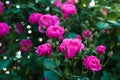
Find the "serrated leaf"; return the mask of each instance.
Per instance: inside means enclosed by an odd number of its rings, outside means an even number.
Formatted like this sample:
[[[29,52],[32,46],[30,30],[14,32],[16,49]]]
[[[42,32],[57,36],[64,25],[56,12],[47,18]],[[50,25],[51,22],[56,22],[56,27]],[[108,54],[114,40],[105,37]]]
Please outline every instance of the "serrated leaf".
[[[59,80],[60,76],[54,72],[50,70],[48,71],[44,71],[44,77],[45,77],[49,80]]]
[[[51,71],[52,71],[59,76],[62,76],[62,74],[58,71],[55,69],[51,69]]]
[[[48,59],[44,59],[44,66],[48,69],[52,69],[58,67],[60,65],[60,61],[57,59],[55,60],[47,58]]]

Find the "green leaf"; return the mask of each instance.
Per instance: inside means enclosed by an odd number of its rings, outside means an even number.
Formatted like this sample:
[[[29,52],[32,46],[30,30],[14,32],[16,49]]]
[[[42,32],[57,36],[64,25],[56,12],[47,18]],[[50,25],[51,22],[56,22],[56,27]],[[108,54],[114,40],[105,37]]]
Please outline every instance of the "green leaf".
[[[109,20],[108,19],[108,23],[109,23],[113,26],[120,27],[120,23],[115,21]]]
[[[76,76],[72,76],[68,79],[71,80],[89,80],[89,78],[85,77]]]
[[[8,60],[3,60],[5,61],[0,61],[0,70],[2,70],[2,69],[7,67],[9,65],[10,61]]]
[[[55,7],[51,8],[54,9],[52,10],[58,13],[62,12],[61,11],[61,10]]]
[[[51,59],[48,58],[44,60],[44,66],[48,69],[52,69],[58,67],[60,65],[60,61],[58,59],[54,59],[56,60]]]
[[[2,80],[9,79],[8,75],[4,74],[0,74],[0,80]]]
[[[38,10],[33,3],[29,3],[28,6],[30,8],[34,10],[34,11],[38,11]]]
[[[68,32],[67,34],[66,32],[65,38],[76,38],[76,36],[77,34],[73,32]]]
[[[103,74],[100,80],[109,80],[108,72],[107,71],[103,71]]]
[[[54,72],[50,70],[48,71],[44,71],[44,75],[47,79],[48,77],[48,80],[59,80],[60,76],[58,73],[60,72],[56,71],[54,71]],[[57,72],[57,74],[55,73]]]
[[[89,80],[89,79],[85,77],[81,77],[83,78],[80,78],[80,80]]]
[[[13,8],[11,11],[14,13],[18,13],[22,10],[14,8]]]
[[[49,5],[51,0],[37,0],[43,4]]]
[[[109,28],[109,24],[107,23],[102,22],[98,22],[97,25],[97,26],[99,30],[108,29]]]
[[[62,74],[58,71],[55,69],[51,69],[51,71],[52,71],[59,76],[62,76]]]

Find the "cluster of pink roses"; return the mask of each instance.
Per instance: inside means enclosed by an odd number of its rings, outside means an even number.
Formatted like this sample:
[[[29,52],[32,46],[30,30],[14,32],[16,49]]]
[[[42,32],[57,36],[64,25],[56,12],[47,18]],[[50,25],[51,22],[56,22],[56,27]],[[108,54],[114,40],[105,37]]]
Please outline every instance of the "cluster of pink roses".
[[[100,63],[100,60],[95,56],[86,56],[88,57],[84,58],[83,63],[84,66],[88,69],[92,71],[99,71],[103,68],[102,67]],[[104,52],[105,54],[106,48],[104,45],[100,45],[96,47],[96,52],[100,55],[102,55]],[[85,30],[83,33],[84,38],[87,39],[92,35],[92,32],[89,30]]]
[[[60,26],[60,22],[58,17],[57,16],[53,16],[49,14],[43,14],[45,15],[38,13],[34,13],[29,16],[29,20],[28,20],[31,24],[35,24],[38,23],[39,24],[38,28],[39,32],[43,33],[44,32],[45,32],[47,37],[52,38],[57,38],[61,40],[63,40],[63,36],[64,32],[65,31],[63,27]],[[36,50],[36,53],[41,56],[45,55],[50,56],[52,52],[52,48],[51,48],[50,44],[46,43],[45,44],[39,45]]]
[[[84,48],[84,45],[79,38],[74,39],[70,39],[66,38],[67,39],[63,39],[62,43],[58,46],[59,52],[65,53],[65,57],[69,59],[73,58],[78,52]],[[46,43],[44,44],[43,44],[37,47],[36,52],[37,54],[41,56],[45,55],[50,56],[52,53],[52,46],[51,48],[50,44]]]
[[[70,59],[76,56],[79,51],[83,49],[84,49],[84,44],[82,42],[81,37],[77,35],[76,38],[77,39],[67,39],[69,38],[63,39],[62,43],[58,46],[58,48],[59,52],[64,53],[66,58]],[[99,71],[103,68],[102,67],[100,63],[100,60],[95,56],[86,56],[88,57],[84,58],[83,63],[84,66],[88,69],[92,71]],[[46,44],[39,45],[36,50],[36,53],[40,56],[50,56],[52,53],[52,48],[50,44],[48,43],[44,43]],[[29,40],[22,40],[20,43],[20,47],[21,51],[26,52],[30,51],[33,45],[31,41]],[[96,52],[101,55],[102,54],[106,51],[106,47],[102,45],[99,45],[98,47],[97,45]]]
[[[75,14],[77,10],[74,4],[78,2],[75,0],[68,0],[63,3],[59,0],[55,0],[54,3],[54,4],[56,7],[60,7],[61,11],[63,12],[63,16],[61,16],[65,19],[70,15],[71,15]]]
[[[84,48],[84,46],[80,39],[81,38],[71,39],[64,39],[63,36],[64,32],[64,28],[60,26],[60,22],[57,16],[53,16],[49,14],[43,14],[45,15],[38,13],[34,13],[29,16],[29,20],[28,20],[31,24],[35,24],[37,23],[40,25],[38,26],[39,32],[43,32],[46,31],[46,36],[50,38],[57,38],[61,40],[63,40],[63,41],[59,47],[57,48],[59,48],[59,52],[61,52],[65,53],[65,57],[69,59],[74,57],[78,52]],[[46,44],[39,45],[36,50],[36,53],[41,56],[45,55],[50,56],[52,53],[52,48],[50,44],[48,43],[44,43]],[[69,6],[73,6],[73,4],[69,4],[65,3],[64,5],[63,3],[63,7],[62,11],[66,14],[67,12],[67,15],[70,15],[74,13],[75,12],[71,9],[73,8]],[[67,7],[72,8],[70,9],[65,9],[63,8]]]
[[[60,22],[58,17],[57,16],[53,16],[49,14],[43,14],[45,15],[38,13],[34,13],[29,16],[29,20],[28,20],[31,24],[35,24],[38,23],[39,24],[38,28],[39,32],[43,32],[42,33],[46,31],[46,35],[50,38],[57,38],[62,39],[63,37],[62,36],[64,33],[64,28],[60,26]]]
[[[32,24],[36,24],[36,23],[40,25],[38,26],[39,32],[46,32],[46,36],[50,38],[57,38],[61,40],[62,40],[62,42],[58,47],[59,52],[64,53],[65,57],[69,59],[70,59],[76,56],[79,51],[83,49],[84,49],[84,44],[82,43],[81,36],[76,35],[76,39],[71,39],[65,38],[64,40],[63,36],[64,32],[64,28],[60,26],[60,22],[57,16],[53,16],[49,14],[45,14],[45,15],[38,13],[34,13],[29,16],[29,22]],[[84,66],[90,70],[94,71],[98,71],[102,69],[101,68],[100,60],[98,59],[94,56],[89,56],[85,58],[83,62]],[[43,55],[50,56],[52,53],[52,48],[50,44],[48,43],[44,43],[46,44],[39,45],[36,50],[36,53],[40,56],[45,56]],[[65,2],[61,7],[63,13],[64,13],[63,17],[65,15],[69,16],[68,15],[74,14],[75,7],[74,8],[70,6],[74,6],[72,5],[74,4]],[[101,45],[99,46],[97,46],[96,51],[99,54],[103,54],[105,52],[106,48],[105,46]],[[87,38],[92,35],[92,32],[89,30],[85,30],[83,33],[83,37]],[[72,10],[73,8],[74,10]]]
[[[82,42],[81,36],[79,36],[77,35],[75,39],[71,39],[65,38],[65,40],[63,36],[65,31],[63,27],[60,26],[60,21],[58,17],[50,14],[43,14],[35,12],[35,13],[30,14],[29,19],[28,21],[32,24],[36,24],[40,25],[38,27],[39,32],[43,33],[44,32],[45,32],[47,37],[50,38],[57,38],[63,42],[58,46],[59,53],[64,53],[64,54],[67,59],[70,59],[76,56],[79,51],[83,50],[85,46],[84,45]],[[55,0],[54,4],[56,5],[54,6],[60,7],[61,11],[63,12],[63,16],[62,16],[64,19],[71,15],[75,14],[77,10],[75,6],[75,0],[68,0],[63,3],[59,0]],[[88,57],[84,58],[83,63],[86,68],[92,71],[99,71],[101,70],[101,66],[100,61],[96,56],[86,56]],[[35,52],[40,56],[45,56],[43,55],[50,56],[52,53],[52,48],[50,44],[49,43],[45,43],[45,44],[40,45],[37,47]],[[19,44],[20,50],[26,53],[27,53],[32,49],[33,45],[32,41],[28,39],[22,39]],[[6,23],[2,22],[0,22],[0,37],[2,37],[8,34],[10,30],[10,28]],[[102,45],[98,45],[96,49],[96,52],[101,55],[106,52],[106,47]],[[24,30],[23,29],[22,25],[19,23],[17,23],[16,26],[17,27],[16,30],[18,33],[18,34],[22,34]],[[83,33],[83,37],[87,38],[88,37],[93,34],[92,33],[90,30],[85,30]],[[0,4],[0,15],[4,10],[3,5],[1,1]]]

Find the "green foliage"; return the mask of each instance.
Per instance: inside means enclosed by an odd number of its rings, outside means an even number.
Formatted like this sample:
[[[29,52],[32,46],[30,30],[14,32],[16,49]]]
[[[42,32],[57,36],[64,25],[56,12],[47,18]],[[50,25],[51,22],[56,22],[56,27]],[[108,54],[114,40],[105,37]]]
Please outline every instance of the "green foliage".
[[[52,60],[54,59],[48,59],[50,58],[44,60],[44,66],[48,69],[52,69],[58,67],[60,65],[60,61],[58,59]]]
[[[98,22],[97,25],[99,30],[108,29],[109,28],[109,24],[107,23],[102,22]]]
[[[3,60],[5,61],[0,61],[0,66],[1,64],[0,69],[1,71],[2,69],[7,67],[10,63],[10,61],[8,60]]]
[[[48,71],[44,71],[44,73],[45,77],[46,77],[50,80],[59,80],[61,76],[61,73],[54,69]]]

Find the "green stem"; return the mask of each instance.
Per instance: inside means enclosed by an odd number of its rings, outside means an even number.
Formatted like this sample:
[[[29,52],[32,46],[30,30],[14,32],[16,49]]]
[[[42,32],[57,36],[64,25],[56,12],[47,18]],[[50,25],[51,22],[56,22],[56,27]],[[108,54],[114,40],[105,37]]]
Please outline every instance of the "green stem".
[[[62,80],[64,80],[63,74],[61,70],[57,65],[57,63],[55,59],[55,57],[53,61],[58,71],[60,72],[62,76]]]
[[[76,62],[76,58],[73,65],[73,75],[75,75],[75,70]]]
[[[91,80],[95,80],[95,72],[93,70],[92,74],[93,73]]]
[[[105,65],[109,62],[110,58],[106,59],[108,60],[103,64],[103,67],[105,67]]]

